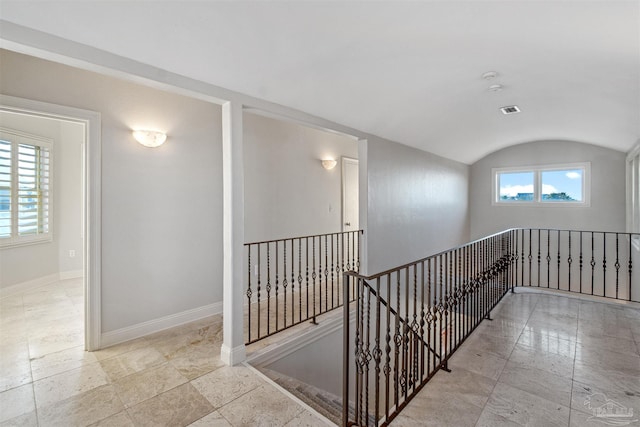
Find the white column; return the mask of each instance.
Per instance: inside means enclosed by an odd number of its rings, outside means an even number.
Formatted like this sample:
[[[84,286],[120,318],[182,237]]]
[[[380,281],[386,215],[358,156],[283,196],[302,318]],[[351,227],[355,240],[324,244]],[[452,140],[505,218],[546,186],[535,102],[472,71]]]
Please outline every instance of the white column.
[[[226,102],[222,107],[223,145],[222,143],[223,161],[223,250],[224,255],[223,266],[223,343],[221,349],[221,359],[228,365],[235,365],[245,360],[246,356],[243,327],[243,287],[244,198],[243,143],[243,135],[242,104],[234,102]]]

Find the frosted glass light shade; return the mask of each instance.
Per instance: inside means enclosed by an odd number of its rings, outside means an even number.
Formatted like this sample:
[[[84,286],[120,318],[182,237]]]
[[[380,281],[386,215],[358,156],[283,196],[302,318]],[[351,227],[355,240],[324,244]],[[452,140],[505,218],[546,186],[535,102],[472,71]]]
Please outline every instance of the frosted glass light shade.
[[[330,170],[334,168],[336,166],[337,162],[336,160],[330,159],[325,159],[327,160],[322,160],[322,165],[326,170]]]
[[[166,141],[167,135],[163,133],[158,131],[144,130],[137,130],[132,133],[137,142],[147,147],[157,147],[161,145]]]

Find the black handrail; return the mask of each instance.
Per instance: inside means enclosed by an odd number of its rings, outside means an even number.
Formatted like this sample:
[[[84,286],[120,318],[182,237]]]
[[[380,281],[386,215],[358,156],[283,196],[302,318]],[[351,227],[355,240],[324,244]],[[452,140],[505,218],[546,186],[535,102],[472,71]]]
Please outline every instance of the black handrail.
[[[484,319],[490,319],[490,312],[509,290],[513,292],[516,287],[535,287],[597,296],[640,303],[640,278],[634,266],[640,263],[640,250],[635,243],[640,239],[640,233],[611,232],[533,228],[513,228],[401,266],[368,276],[352,272],[345,273],[344,300],[355,299],[355,373],[349,361],[351,341],[349,308],[344,306],[343,425],[387,425],[439,369],[447,369],[447,361],[451,356]],[[415,353],[414,337],[419,337],[425,345],[425,334],[439,351],[429,345],[427,347],[435,357],[425,365],[424,354]],[[353,418],[348,413],[350,394],[355,400]],[[386,288],[386,297],[380,296],[382,282]],[[351,382],[351,372],[355,374],[355,382]],[[373,287],[371,280],[379,281]]]

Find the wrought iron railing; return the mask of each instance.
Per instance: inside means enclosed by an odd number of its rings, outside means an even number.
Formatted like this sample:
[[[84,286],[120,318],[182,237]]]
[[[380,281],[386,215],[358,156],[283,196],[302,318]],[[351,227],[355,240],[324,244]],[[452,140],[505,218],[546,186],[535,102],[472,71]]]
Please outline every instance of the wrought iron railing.
[[[640,234],[615,232],[580,231],[551,229],[511,229],[512,275],[511,282],[513,286],[533,287],[544,288],[629,301],[640,302],[640,274],[632,268],[640,263]]]
[[[371,276],[364,276],[354,272],[345,272],[344,300],[355,301],[344,309],[344,332],[343,365],[343,426],[388,425],[439,369],[448,370],[448,360],[483,319],[490,318],[491,311],[507,292],[517,286],[546,288],[638,302],[640,298],[640,277],[633,268],[640,260],[637,245],[639,234],[533,229],[513,229]],[[350,319],[354,310],[356,319]]]
[[[297,237],[259,242],[245,244],[247,265],[246,292],[247,302],[245,310],[245,342],[249,344],[308,320],[315,323],[317,316],[342,306],[343,302],[342,296],[343,272],[360,270],[360,236],[363,231],[353,231]]]

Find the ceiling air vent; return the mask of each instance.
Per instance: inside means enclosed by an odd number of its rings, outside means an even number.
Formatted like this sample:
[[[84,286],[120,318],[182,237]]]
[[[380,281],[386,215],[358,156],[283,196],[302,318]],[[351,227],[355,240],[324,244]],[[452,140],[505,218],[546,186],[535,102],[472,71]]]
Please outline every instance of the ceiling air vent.
[[[502,113],[506,115],[519,113],[521,111],[518,106],[514,105],[510,106],[501,107],[500,109],[502,112]]]

